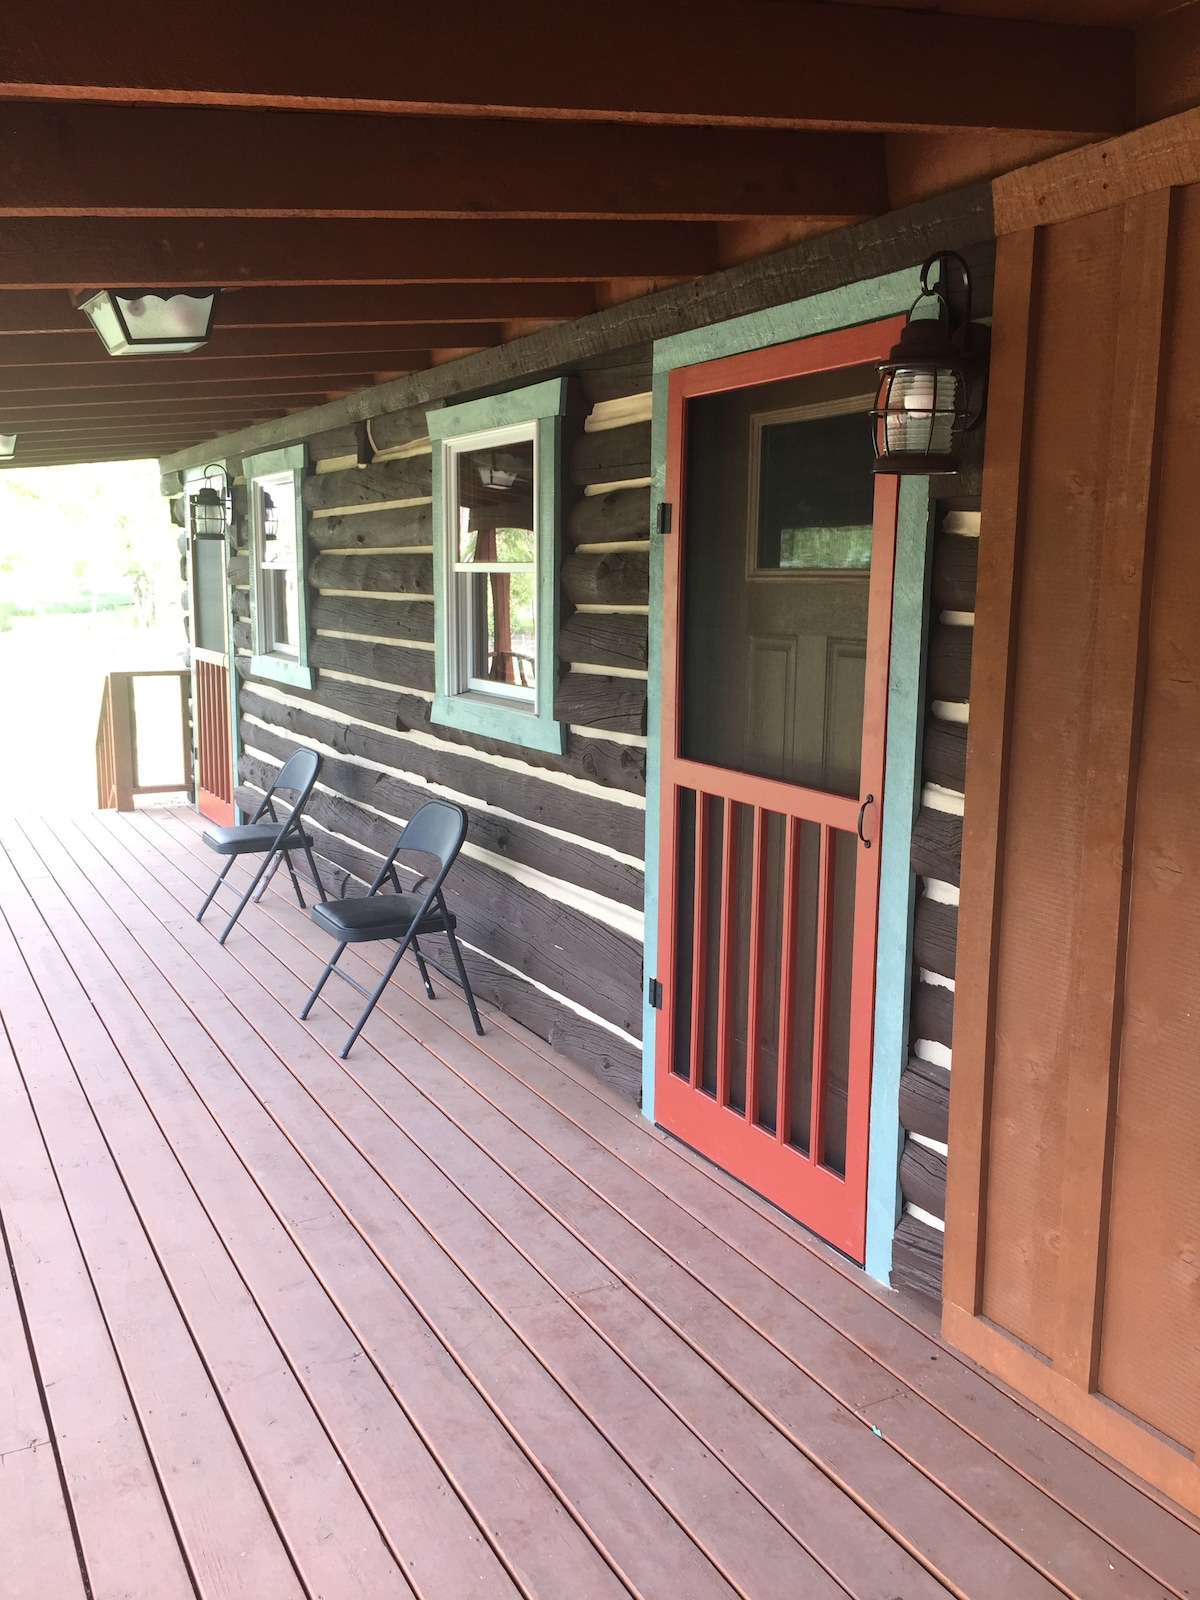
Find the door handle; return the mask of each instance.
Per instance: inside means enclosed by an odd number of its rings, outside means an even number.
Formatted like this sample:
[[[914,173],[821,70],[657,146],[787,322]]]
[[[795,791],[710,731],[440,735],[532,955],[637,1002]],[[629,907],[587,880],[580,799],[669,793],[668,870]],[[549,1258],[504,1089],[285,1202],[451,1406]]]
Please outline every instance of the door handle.
[[[874,796],[869,793],[859,808],[857,823],[857,831],[858,837],[863,846],[869,850],[872,846],[872,842],[865,837],[863,830],[863,824],[867,808],[874,803]]]

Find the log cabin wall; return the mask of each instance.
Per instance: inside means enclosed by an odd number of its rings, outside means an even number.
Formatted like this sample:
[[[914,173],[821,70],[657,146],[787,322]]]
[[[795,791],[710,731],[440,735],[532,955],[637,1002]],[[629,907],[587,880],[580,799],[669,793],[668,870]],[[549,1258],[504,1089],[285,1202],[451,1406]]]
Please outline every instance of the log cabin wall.
[[[323,754],[321,779],[308,810],[326,887],[333,894],[362,893],[406,818],[431,792],[454,799],[469,811],[468,843],[447,885],[474,989],[637,1101],[641,1085],[642,928],[646,747],[650,430],[648,357],[582,374],[584,404],[564,452],[575,501],[564,518],[562,664],[554,712],[571,728],[562,758],[435,725],[429,720],[434,687],[431,448],[424,407],[373,418],[364,426],[370,464],[361,467],[362,424],[308,438],[309,472],[305,482],[313,691],[257,680],[251,673],[248,529],[240,484],[235,497],[235,554],[230,563],[235,664],[239,679],[241,801],[249,809],[293,750],[303,744]]]
[[[1161,161],[1141,132],[997,183],[998,258],[988,448],[984,479],[963,847],[946,1244],[944,1330],[954,1342],[1189,1508],[1200,1511],[1200,1140],[1200,830],[1200,536],[1200,127],[1195,116]]]
[[[978,499],[960,493],[969,483],[951,483],[953,498],[935,497],[935,524],[926,648],[925,716],[921,763],[921,805],[913,828],[911,862],[917,883],[913,938],[914,965],[910,1011],[910,1056],[900,1081],[899,1110],[904,1139],[899,1170],[903,1210],[893,1243],[892,1283],[941,1303],[960,870],[979,526]]]

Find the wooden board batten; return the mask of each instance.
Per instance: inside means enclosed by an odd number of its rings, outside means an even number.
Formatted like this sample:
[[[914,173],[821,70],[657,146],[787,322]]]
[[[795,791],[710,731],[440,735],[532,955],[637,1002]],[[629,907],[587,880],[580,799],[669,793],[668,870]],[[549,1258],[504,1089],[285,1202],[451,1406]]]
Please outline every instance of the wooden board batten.
[[[1137,760],[1150,590],[1151,539],[1161,422],[1162,358],[1172,234],[1172,191],[1164,190],[1132,200],[1124,208],[1116,350],[1111,383],[1119,402],[1113,408],[1102,511],[1100,583],[1092,646],[1096,656],[1089,689],[1095,706],[1090,717],[1076,918],[1085,935],[1074,950],[1073,1008],[1070,1022],[1058,1295],[1059,1316],[1053,1350],[1055,1368],[1086,1389],[1094,1384],[1099,1357],[1114,1114],[1117,1089]]]
[[[1027,400],[1032,382],[1039,238],[1033,229],[998,240],[990,373],[990,399],[974,633],[972,702],[962,846],[967,852],[970,916],[963,917],[961,896],[957,948],[956,1027],[959,1062],[950,1103],[947,1214],[943,1286],[944,1304],[976,1317],[979,1307],[983,1259],[982,1219],[987,1176],[985,1129],[989,1117],[995,977],[993,947],[1000,908],[1000,830],[1004,809],[1012,686],[1012,661],[1018,598],[1018,564],[1025,509],[1025,441],[1031,422]]]

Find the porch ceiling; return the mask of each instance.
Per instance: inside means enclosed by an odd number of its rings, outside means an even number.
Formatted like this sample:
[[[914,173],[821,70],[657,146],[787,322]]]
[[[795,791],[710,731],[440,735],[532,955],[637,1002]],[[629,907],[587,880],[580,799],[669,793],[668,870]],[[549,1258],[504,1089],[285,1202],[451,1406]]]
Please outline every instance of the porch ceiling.
[[[1158,0],[967,0],[934,9],[736,0],[701,6],[616,0],[571,29],[552,0],[522,0],[502,13],[478,0],[446,8],[359,3],[338,11],[214,1],[192,25],[143,0],[106,7],[13,0],[6,8],[0,93],[0,431],[19,435],[15,465],[168,453],[514,336],[546,321],[575,318],[663,283],[687,279],[1065,145],[1121,132],[1139,117],[1134,29],[1167,8]],[[188,358],[106,358],[70,292],[102,287],[222,287],[214,340]]]

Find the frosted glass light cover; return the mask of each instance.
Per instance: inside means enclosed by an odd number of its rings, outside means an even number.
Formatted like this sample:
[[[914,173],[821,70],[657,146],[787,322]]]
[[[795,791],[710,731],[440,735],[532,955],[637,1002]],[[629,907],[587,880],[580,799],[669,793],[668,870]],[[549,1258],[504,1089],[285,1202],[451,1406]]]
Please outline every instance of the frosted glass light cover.
[[[955,445],[954,432],[961,408],[960,379],[953,370],[899,369],[895,374],[888,395],[886,414],[886,442],[888,454],[946,456],[953,453]]]
[[[103,290],[79,304],[79,308],[92,322],[110,355],[147,354],[185,354],[201,347],[209,338],[216,291],[195,295],[183,293],[165,296],[150,293],[132,294]]]
[[[17,435],[8,435],[0,434],[0,459],[9,459],[14,456],[17,442]]]

